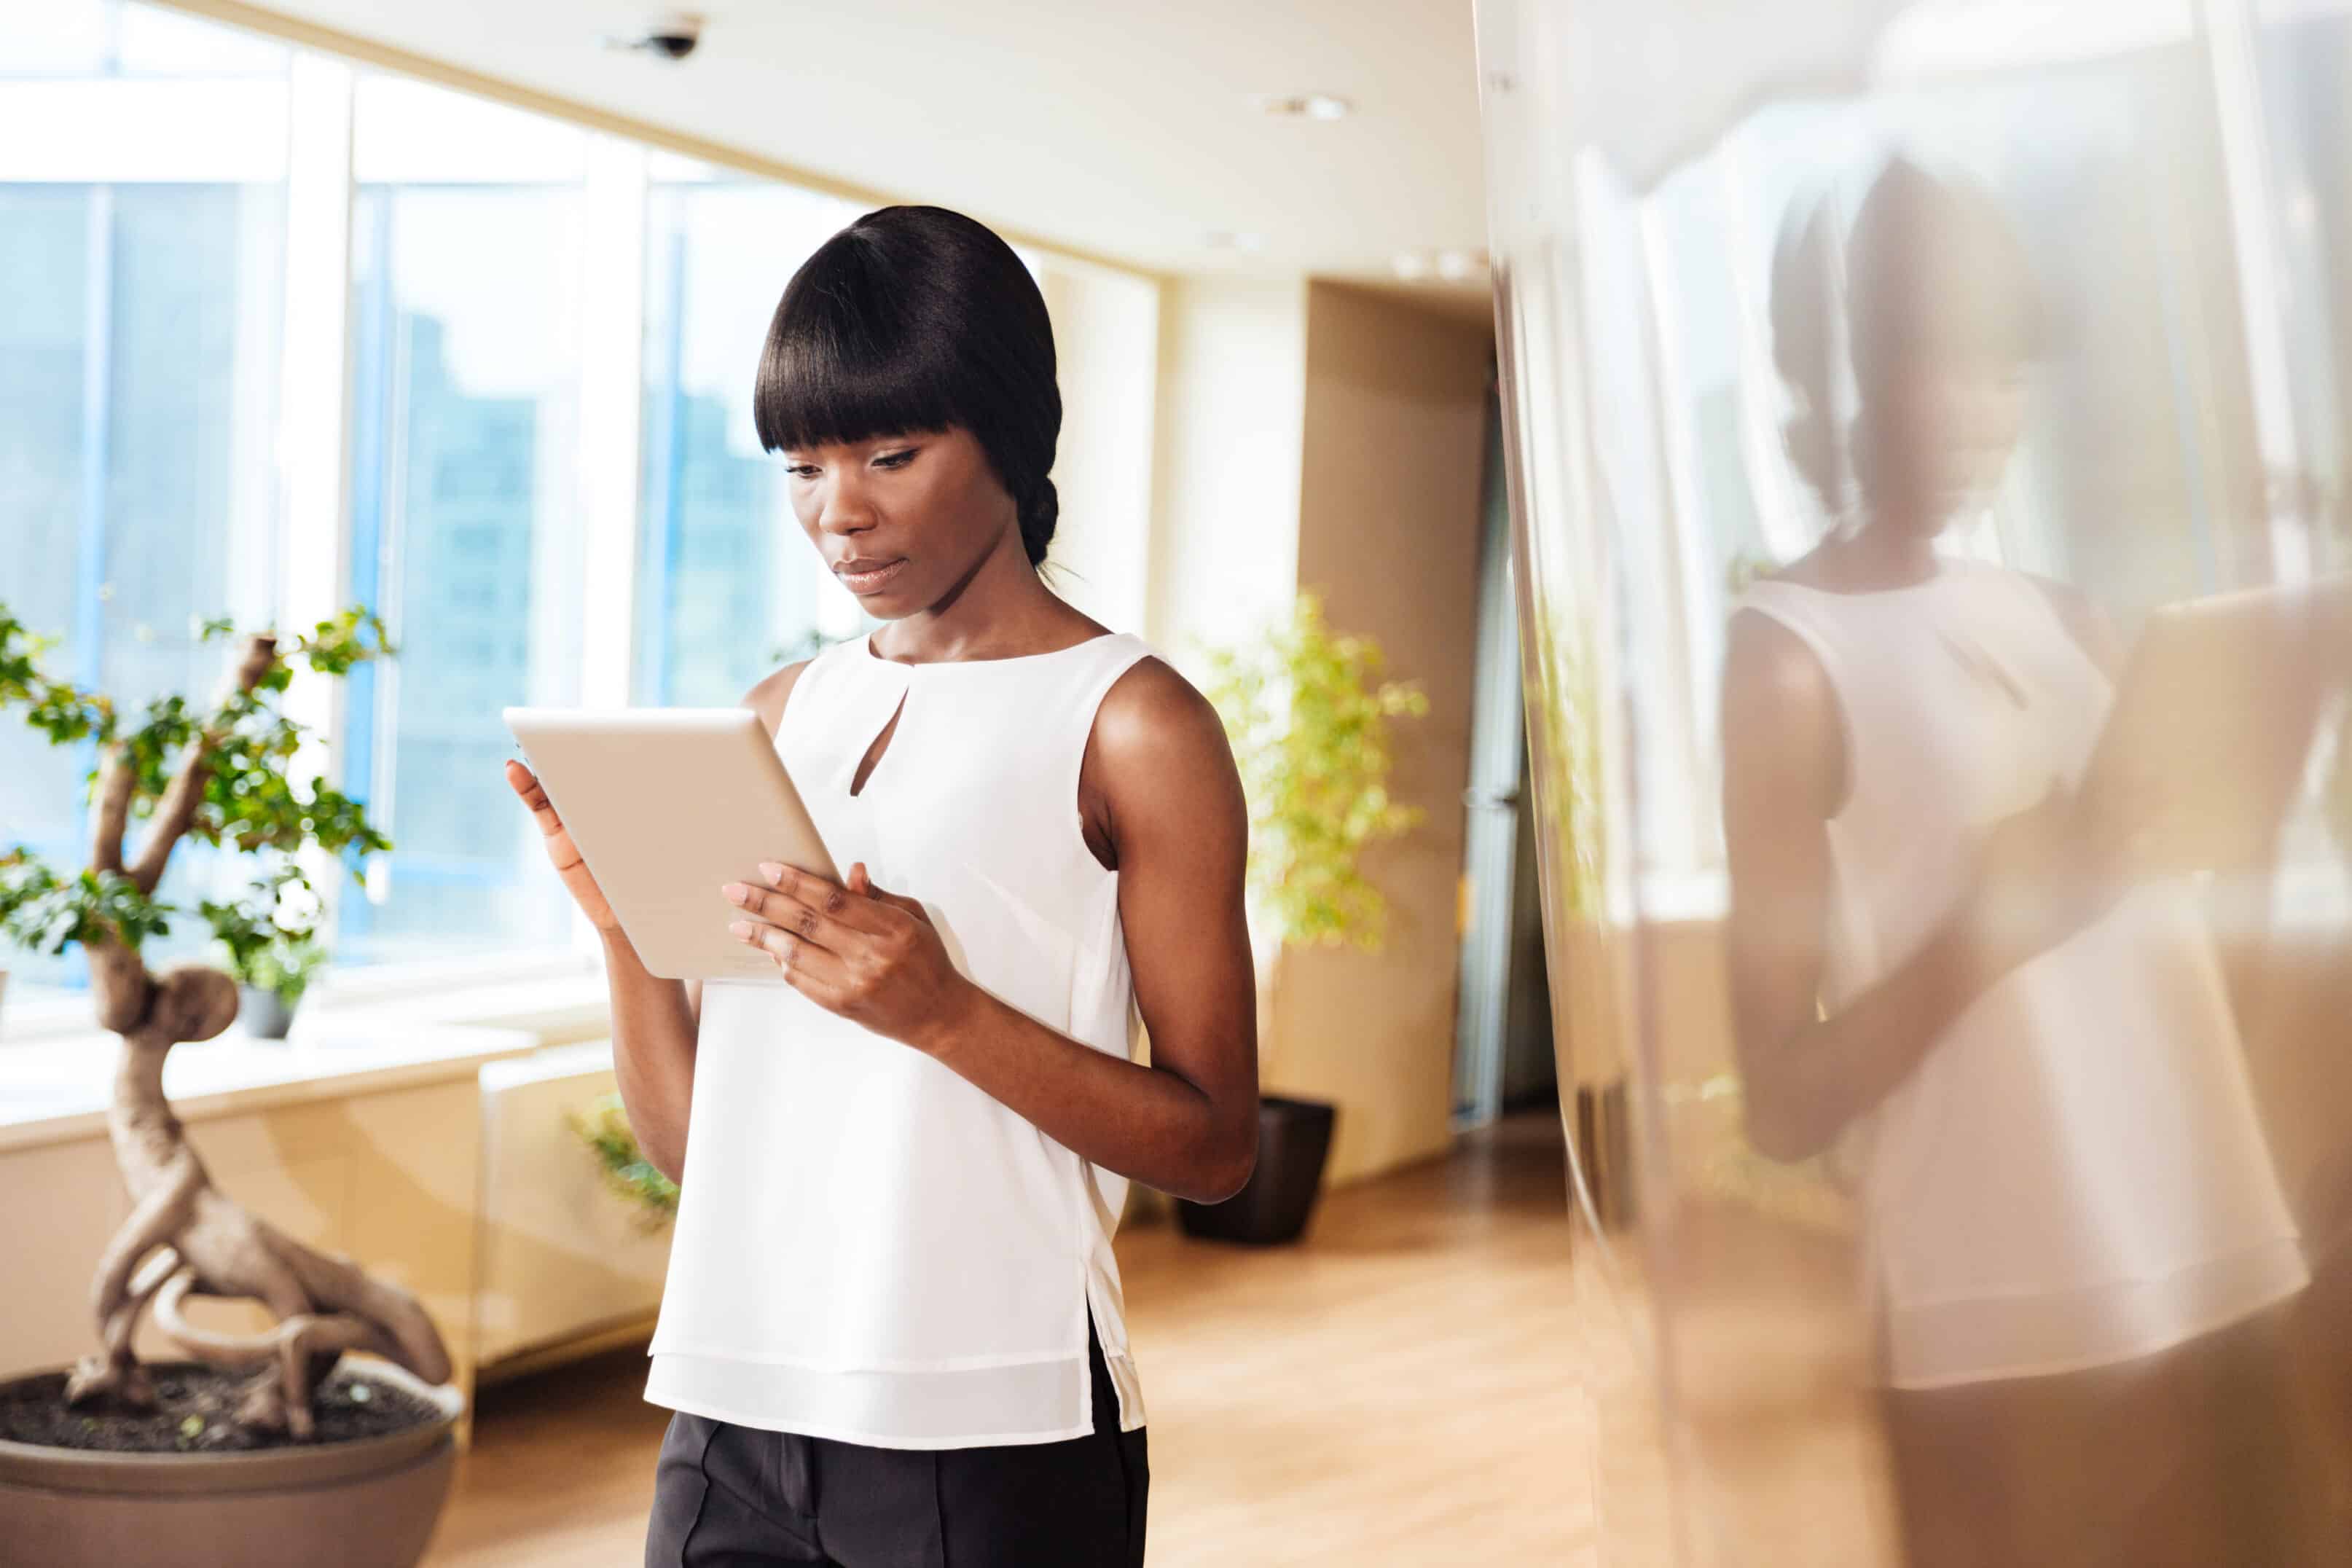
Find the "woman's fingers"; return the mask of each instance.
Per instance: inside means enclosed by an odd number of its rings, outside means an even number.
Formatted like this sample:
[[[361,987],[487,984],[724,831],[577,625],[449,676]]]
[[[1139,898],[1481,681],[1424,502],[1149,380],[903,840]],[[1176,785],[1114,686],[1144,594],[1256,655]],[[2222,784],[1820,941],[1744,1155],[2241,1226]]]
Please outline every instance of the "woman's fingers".
[[[508,783],[531,809],[537,811],[548,806],[547,798],[534,773],[521,762],[510,758],[505,763],[504,771]]]
[[[721,888],[722,896],[754,916],[768,929],[782,929],[810,943],[836,952],[848,941],[849,928],[819,908],[775,889],[753,883],[728,883]]]
[[[551,836],[562,830],[562,824],[542,786],[525,764],[510,759],[506,764],[505,771],[508,781],[540,823],[542,832]]]
[[[930,917],[919,902],[907,896],[886,890],[874,884],[863,860],[853,864],[850,873],[850,889],[874,900],[889,905],[927,924]]]
[[[838,955],[791,931],[758,921],[740,921],[730,923],[730,933],[772,957],[788,979],[823,1002],[839,992],[845,974]]]
[[[585,916],[600,930],[615,929],[617,919],[585,865],[584,857],[561,820],[532,772],[520,761],[509,759],[505,765],[505,777],[532,814],[542,833],[551,863]]]
[[[837,925],[875,936],[887,931],[889,922],[878,917],[871,900],[858,895],[856,886],[846,888],[827,879],[778,862],[762,862],[759,868],[782,896],[817,913]]]

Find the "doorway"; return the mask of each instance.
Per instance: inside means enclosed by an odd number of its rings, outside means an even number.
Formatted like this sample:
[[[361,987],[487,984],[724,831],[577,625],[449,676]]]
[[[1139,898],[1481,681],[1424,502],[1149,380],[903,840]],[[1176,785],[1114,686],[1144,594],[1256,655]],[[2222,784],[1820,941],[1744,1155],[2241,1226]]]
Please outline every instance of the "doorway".
[[[1494,1121],[1507,1110],[1555,1100],[1558,1092],[1528,772],[1517,605],[1514,590],[1499,404],[1491,381],[1486,407],[1470,760],[1459,911],[1460,944],[1453,1119],[1456,1131]]]

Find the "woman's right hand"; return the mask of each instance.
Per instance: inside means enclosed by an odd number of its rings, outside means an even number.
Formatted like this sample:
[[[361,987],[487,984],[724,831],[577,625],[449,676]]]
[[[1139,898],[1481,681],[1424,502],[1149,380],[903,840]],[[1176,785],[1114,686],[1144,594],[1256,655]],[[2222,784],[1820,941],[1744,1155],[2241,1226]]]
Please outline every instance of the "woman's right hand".
[[[2114,815],[2087,813],[2076,796],[2055,784],[2038,804],[1995,823],[1983,844],[1969,915],[1978,944],[1995,973],[2002,973],[2066,940],[2109,911],[2135,881],[2128,837],[2119,837]]]
[[[507,781],[531,813],[543,836],[549,857],[563,885],[583,914],[602,934],[619,931],[618,920],[588,868],[583,857],[532,772],[520,761],[510,759],[504,763]]]

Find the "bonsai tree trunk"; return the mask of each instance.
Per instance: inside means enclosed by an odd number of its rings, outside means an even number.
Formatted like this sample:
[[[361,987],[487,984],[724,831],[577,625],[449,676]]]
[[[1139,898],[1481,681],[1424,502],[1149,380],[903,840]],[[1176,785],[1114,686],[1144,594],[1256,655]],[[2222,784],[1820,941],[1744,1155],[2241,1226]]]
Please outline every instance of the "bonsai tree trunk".
[[[67,1402],[75,1405],[107,1396],[141,1408],[152,1407],[156,1393],[131,1347],[138,1323],[151,1305],[162,1331],[196,1359],[222,1369],[257,1369],[235,1418],[248,1427],[313,1436],[312,1391],[348,1349],[373,1351],[430,1383],[446,1382],[451,1363],[436,1327],[412,1294],[370,1277],[348,1258],[320,1252],[289,1237],[217,1191],[162,1090],[163,1063],[175,1044],[216,1037],[236,1015],[237,989],[230,975],[208,966],[184,963],[152,975],[135,948],[101,937],[85,942],[101,1026],[122,1037],[107,1125],[132,1210],[100,1257],[89,1300],[100,1351],[82,1359],[68,1381]],[[196,734],[158,804],[136,861],[125,866],[124,838],[136,784],[133,762],[119,744],[109,747],[101,773],[92,845],[92,868],[129,875],[143,893],[152,893],[205,795],[210,753],[221,733],[212,727]],[[187,1321],[182,1308],[191,1294],[257,1300],[276,1317],[276,1327],[260,1334],[215,1333]],[[251,693],[278,663],[276,638],[265,633],[248,637],[235,671],[233,692]]]

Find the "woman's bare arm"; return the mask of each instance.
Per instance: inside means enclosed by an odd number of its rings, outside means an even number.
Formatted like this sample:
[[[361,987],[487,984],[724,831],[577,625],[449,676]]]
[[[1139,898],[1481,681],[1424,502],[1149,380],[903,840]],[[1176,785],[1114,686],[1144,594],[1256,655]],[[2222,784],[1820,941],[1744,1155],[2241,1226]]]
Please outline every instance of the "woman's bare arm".
[[[696,1052],[697,1017],[683,982],[655,977],[646,968],[625,934],[616,927],[602,931],[608,984],[615,1077],[632,1131],[646,1160],[675,1182],[683,1169]]]

